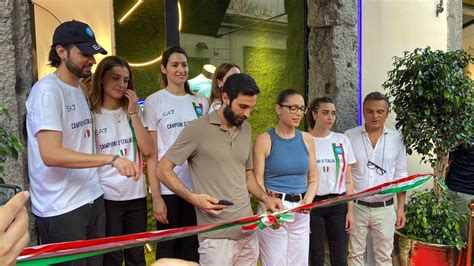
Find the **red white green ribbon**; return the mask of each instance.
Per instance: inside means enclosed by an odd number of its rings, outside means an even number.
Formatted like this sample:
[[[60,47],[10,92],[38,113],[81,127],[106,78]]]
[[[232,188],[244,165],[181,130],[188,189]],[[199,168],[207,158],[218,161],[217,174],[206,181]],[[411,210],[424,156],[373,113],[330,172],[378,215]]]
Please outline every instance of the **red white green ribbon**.
[[[17,265],[45,265],[79,259],[102,254],[131,247],[141,246],[150,242],[160,242],[206,232],[228,228],[236,226],[241,226],[243,230],[254,230],[258,228],[262,229],[268,226],[277,226],[284,222],[291,222],[293,218],[292,213],[298,211],[331,206],[345,203],[351,200],[357,199],[376,194],[391,194],[406,191],[417,187],[426,182],[433,175],[429,174],[417,174],[405,178],[390,182],[385,183],[358,193],[338,197],[299,206],[294,208],[271,214],[260,214],[245,218],[213,224],[201,225],[125,235],[121,236],[87,240],[58,243],[44,245],[25,248],[17,259]]]

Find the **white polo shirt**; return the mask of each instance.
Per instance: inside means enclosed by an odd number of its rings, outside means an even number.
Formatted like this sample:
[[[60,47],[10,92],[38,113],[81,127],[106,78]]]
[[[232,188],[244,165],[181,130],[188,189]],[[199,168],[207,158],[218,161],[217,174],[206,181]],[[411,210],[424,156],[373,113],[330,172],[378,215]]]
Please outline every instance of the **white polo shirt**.
[[[364,125],[348,130],[345,133],[350,140],[354,153],[357,162],[353,165],[352,172],[354,183],[354,192],[356,193],[376,186],[387,182],[396,180],[407,176],[407,163],[406,148],[403,142],[403,136],[398,132],[384,126],[383,133],[379,138],[374,149],[372,146],[365,128],[365,123]],[[378,202],[385,201],[394,196],[390,195],[375,195],[364,198],[363,201],[372,202]],[[369,160],[384,169],[386,173],[382,175],[375,169],[369,169],[367,165]]]

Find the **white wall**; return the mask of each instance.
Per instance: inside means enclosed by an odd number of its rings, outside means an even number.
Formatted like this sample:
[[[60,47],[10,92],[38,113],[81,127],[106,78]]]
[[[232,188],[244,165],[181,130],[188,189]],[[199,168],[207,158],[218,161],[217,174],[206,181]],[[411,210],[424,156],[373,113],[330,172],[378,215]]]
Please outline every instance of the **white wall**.
[[[474,56],[474,25],[470,25],[470,26],[464,29],[463,30],[462,46],[464,50],[466,50],[470,55]],[[472,8],[464,8],[463,13],[467,14],[471,16],[474,16],[474,9]],[[468,68],[468,70],[470,73],[471,78],[474,79],[474,65],[470,64]]]
[[[393,56],[403,56],[403,51],[412,51],[416,48],[429,46],[433,49],[446,50],[447,44],[447,28],[446,11],[436,16],[436,10],[437,0],[363,0],[362,19],[362,91],[363,97],[369,93],[375,91],[379,91],[386,93],[380,85],[387,79],[387,72],[392,69]],[[410,174],[417,173],[432,172],[431,167],[419,163],[420,155],[413,155],[409,157],[408,164]],[[395,115],[393,112],[389,117],[388,125],[393,128]],[[445,10],[447,4],[445,0]]]
[[[53,14],[62,22],[74,19],[89,24],[95,33],[97,42],[108,51],[108,55],[115,54],[114,40],[112,0],[44,0],[34,0],[35,31],[36,39],[37,56],[38,78],[40,79],[45,75],[54,71],[54,68],[48,67],[48,54],[50,49],[53,34],[55,29],[60,23],[49,13],[40,7],[43,7],[48,10]],[[98,63],[105,55],[98,54],[96,57]]]

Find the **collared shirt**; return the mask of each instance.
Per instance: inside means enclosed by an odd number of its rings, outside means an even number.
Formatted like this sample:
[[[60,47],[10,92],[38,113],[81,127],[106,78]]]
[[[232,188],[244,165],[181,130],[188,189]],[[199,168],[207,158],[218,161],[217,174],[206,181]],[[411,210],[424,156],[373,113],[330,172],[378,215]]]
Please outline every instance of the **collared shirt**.
[[[222,222],[247,217],[253,214],[250,203],[250,198],[247,187],[246,170],[253,169],[251,142],[251,127],[246,121],[232,133],[223,128],[217,112],[213,112],[203,117],[193,121],[186,127],[182,131],[174,143],[169,149],[164,156],[176,165],[180,165],[187,160],[189,165],[194,192],[198,194],[204,193],[218,199],[225,199],[231,201],[235,204],[226,208],[217,216],[213,216],[196,208],[197,221],[199,225]],[[200,239],[205,238],[216,238],[239,239],[244,236],[240,227],[231,228],[208,232],[199,235]]]
[[[396,131],[384,126],[383,133],[377,141],[375,147],[372,146],[368,134],[365,129],[365,125],[363,125],[344,132],[350,139],[357,162],[353,165],[352,172],[354,183],[354,192],[359,192],[387,182],[393,181],[407,176],[407,163],[406,148],[403,142],[403,136]],[[393,195],[376,195],[362,199],[368,202],[380,202],[390,199]],[[369,160],[384,169],[386,173],[382,175],[375,169],[370,169],[367,165]]]

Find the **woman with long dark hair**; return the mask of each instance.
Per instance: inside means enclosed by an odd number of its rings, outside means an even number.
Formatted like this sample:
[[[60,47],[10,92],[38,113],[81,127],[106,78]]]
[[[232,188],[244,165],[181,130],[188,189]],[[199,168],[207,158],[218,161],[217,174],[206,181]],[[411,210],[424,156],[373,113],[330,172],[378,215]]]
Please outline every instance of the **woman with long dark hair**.
[[[176,46],[171,46],[163,51],[160,69],[161,81],[163,88],[147,98],[145,102],[145,116],[149,132],[155,144],[157,155],[148,160],[148,173],[152,192],[153,206],[153,213],[156,220],[158,230],[196,225],[196,214],[193,206],[175,194],[164,185],[160,184],[155,175],[156,164],[174,142],[183,128],[189,123],[208,113],[209,105],[207,98],[203,95],[196,94],[191,91],[187,81],[189,69],[187,55],[183,48]],[[199,261],[197,236],[196,235],[157,243],[156,258],[177,258],[186,260]],[[192,191],[190,175],[187,161],[181,166],[175,166],[174,171],[183,183]]]
[[[221,63],[216,69],[213,76],[212,83],[210,99],[211,106],[210,107],[210,112],[217,110],[221,107],[222,103],[222,89],[225,82],[227,78],[231,75],[236,74],[241,72],[239,66],[235,64],[231,63]]]
[[[319,186],[317,194],[314,201],[319,201],[344,195],[353,193],[353,186],[351,170],[351,165],[356,162],[349,138],[342,134],[331,131],[336,119],[336,108],[334,103],[329,97],[321,97],[313,100],[310,105],[307,115],[307,119],[310,129],[309,133],[314,137],[319,178]],[[324,266],[324,236],[327,235],[331,265],[343,266],[347,264],[349,232],[354,228],[353,202],[351,201],[346,204],[314,209],[311,212],[310,259],[310,264],[316,266]]]

